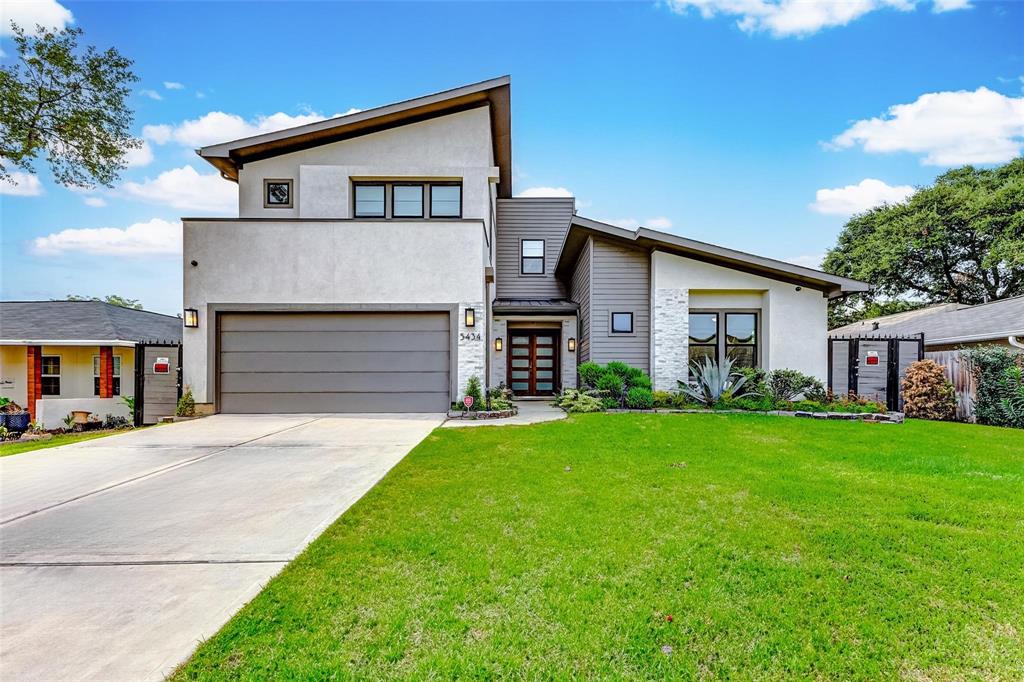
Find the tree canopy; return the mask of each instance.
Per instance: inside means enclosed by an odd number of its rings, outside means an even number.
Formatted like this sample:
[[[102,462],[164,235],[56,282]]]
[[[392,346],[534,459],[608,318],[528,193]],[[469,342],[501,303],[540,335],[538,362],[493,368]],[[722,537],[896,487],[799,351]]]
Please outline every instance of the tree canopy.
[[[13,64],[0,67],[0,181],[12,182],[12,167],[34,173],[33,161],[44,154],[55,179],[61,184],[86,187],[111,186],[124,167],[127,152],[142,145],[129,131],[134,116],[126,104],[131,84],[139,79],[131,70],[132,61],[112,48],[102,52],[91,46],[79,50],[78,41],[82,34],[81,28],[66,28],[56,32],[38,27],[36,34],[27,34],[11,21],[12,37],[19,58]]]
[[[932,186],[919,188],[906,202],[873,208],[850,219],[839,236],[837,245],[828,252],[822,267],[828,272],[865,281],[875,285],[873,294],[856,296],[834,305],[831,317],[832,326],[889,312],[888,308],[946,302],[975,304],[1024,294],[1024,158],[1018,158],[1001,167],[986,170],[968,166],[950,170],[937,178]]]
[[[70,301],[100,301],[117,306],[131,309],[142,310],[143,306],[140,301],[116,295],[109,295],[101,299],[99,297],[70,294],[63,300]]]

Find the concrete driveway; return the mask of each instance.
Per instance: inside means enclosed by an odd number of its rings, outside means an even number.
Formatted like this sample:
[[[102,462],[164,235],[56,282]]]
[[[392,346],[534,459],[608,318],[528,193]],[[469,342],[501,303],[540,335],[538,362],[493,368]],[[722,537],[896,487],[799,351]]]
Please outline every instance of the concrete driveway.
[[[444,419],[442,415],[221,415],[0,459],[0,670],[4,679],[161,679],[183,661],[201,640],[212,635],[269,580]]]

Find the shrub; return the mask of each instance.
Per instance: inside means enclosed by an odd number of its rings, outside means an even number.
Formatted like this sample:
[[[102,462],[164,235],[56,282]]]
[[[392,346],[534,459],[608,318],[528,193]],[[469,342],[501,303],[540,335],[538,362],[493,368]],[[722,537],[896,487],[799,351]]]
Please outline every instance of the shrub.
[[[694,387],[681,381],[678,382],[681,392],[698,403],[707,407],[713,407],[725,398],[742,398],[751,395],[744,387],[748,378],[733,370],[733,361],[729,358],[723,358],[721,363],[717,363],[710,358],[705,358],[703,364],[694,363],[692,370],[696,380]]]
[[[775,409],[775,404],[770,397],[762,396],[754,396],[752,393],[750,396],[737,399],[728,398],[724,399],[717,404],[715,408],[728,409],[734,409],[767,412]]]
[[[489,401],[491,410],[507,410],[513,408],[513,394],[511,390],[502,383],[497,387],[491,389],[488,394]]]
[[[975,418],[979,423],[1000,426],[1014,426],[1024,429],[1024,423],[1019,421],[1013,422],[1012,402],[1015,391],[1019,391],[1020,384],[1014,380],[1016,373],[1010,370],[1024,366],[1024,355],[999,346],[982,346],[965,351],[971,372],[976,380],[977,386],[974,403]],[[1011,411],[1007,411],[1007,406],[1011,406]]]
[[[943,367],[932,360],[921,360],[913,363],[908,367],[904,378],[901,383],[901,387],[904,400],[904,410],[908,417],[936,420],[951,420],[955,415],[955,392],[952,384],[945,376]]]
[[[620,401],[618,399],[610,397],[604,397],[599,399],[603,410],[604,409],[608,410],[613,409],[617,409],[621,407]]]
[[[112,414],[107,414],[103,422],[103,429],[121,429],[130,427],[132,425],[127,418],[122,416],[115,416]]]
[[[746,378],[745,385],[749,391],[757,393],[760,395],[766,395],[765,381],[767,376],[767,371],[760,367],[744,367],[736,370],[742,376]]]
[[[593,362],[586,362],[579,365],[577,369],[582,385],[593,388],[596,388],[598,381],[605,371],[601,365]]]
[[[603,408],[600,399],[585,392],[575,389],[567,389],[559,396],[555,400],[556,405],[564,409],[568,412],[577,413],[587,413],[600,411]]]
[[[475,376],[471,376],[467,381],[465,395],[473,397],[473,404],[469,409],[473,411],[484,409],[482,391],[479,377]]]
[[[1019,366],[1008,367],[1004,372],[1004,376],[1000,389],[1002,396],[1000,400],[1000,405],[1005,425],[1024,429],[1024,370]]]
[[[675,404],[675,394],[667,391],[654,391],[652,395],[654,407],[659,408],[672,408]]]
[[[617,374],[613,372],[606,372],[599,379],[596,386],[597,390],[607,393],[610,398],[617,399],[621,397],[623,393],[624,385],[623,379]]]
[[[789,408],[795,411],[820,412],[828,411],[827,410],[826,406],[822,404],[822,401],[806,399],[808,400],[795,401]]]
[[[832,398],[831,393],[821,381],[814,379],[814,383],[803,391],[804,401],[808,401],[818,403],[819,407],[823,404],[830,402]]]
[[[626,398],[626,406],[632,409],[652,409],[654,406],[654,398],[651,389],[639,386],[635,386],[628,391]]]
[[[863,396],[858,396],[851,394],[831,401],[825,407],[827,411],[836,412],[863,413],[883,413],[887,412],[886,406],[878,402]]]
[[[192,393],[191,388],[186,386],[182,395],[177,404],[176,411],[176,416],[195,416],[195,402]]]
[[[765,382],[765,393],[776,402],[789,402],[813,388],[824,391],[824,386],[815,378],[792,369],[779,369],[768,372]]]

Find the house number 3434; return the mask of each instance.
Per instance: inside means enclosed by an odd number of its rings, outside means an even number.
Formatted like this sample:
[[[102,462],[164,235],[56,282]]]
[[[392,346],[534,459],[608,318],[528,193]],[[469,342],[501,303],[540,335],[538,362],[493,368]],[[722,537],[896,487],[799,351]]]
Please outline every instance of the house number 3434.
[[[482,338],[481,333],[477,332],[472,332],[468,333],[464,332],[460,332],[460,341],[480,341]]]

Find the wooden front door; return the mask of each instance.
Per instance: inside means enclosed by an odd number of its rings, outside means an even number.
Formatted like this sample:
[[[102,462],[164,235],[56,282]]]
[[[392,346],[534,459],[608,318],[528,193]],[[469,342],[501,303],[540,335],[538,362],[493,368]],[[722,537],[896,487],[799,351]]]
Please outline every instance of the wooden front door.
[[[558,352],[560,338],[558,330],[517,330],[509,331],[508,385],[516,395],[529,396],[542,396],[555,395],[559,388],[559,356]]]

